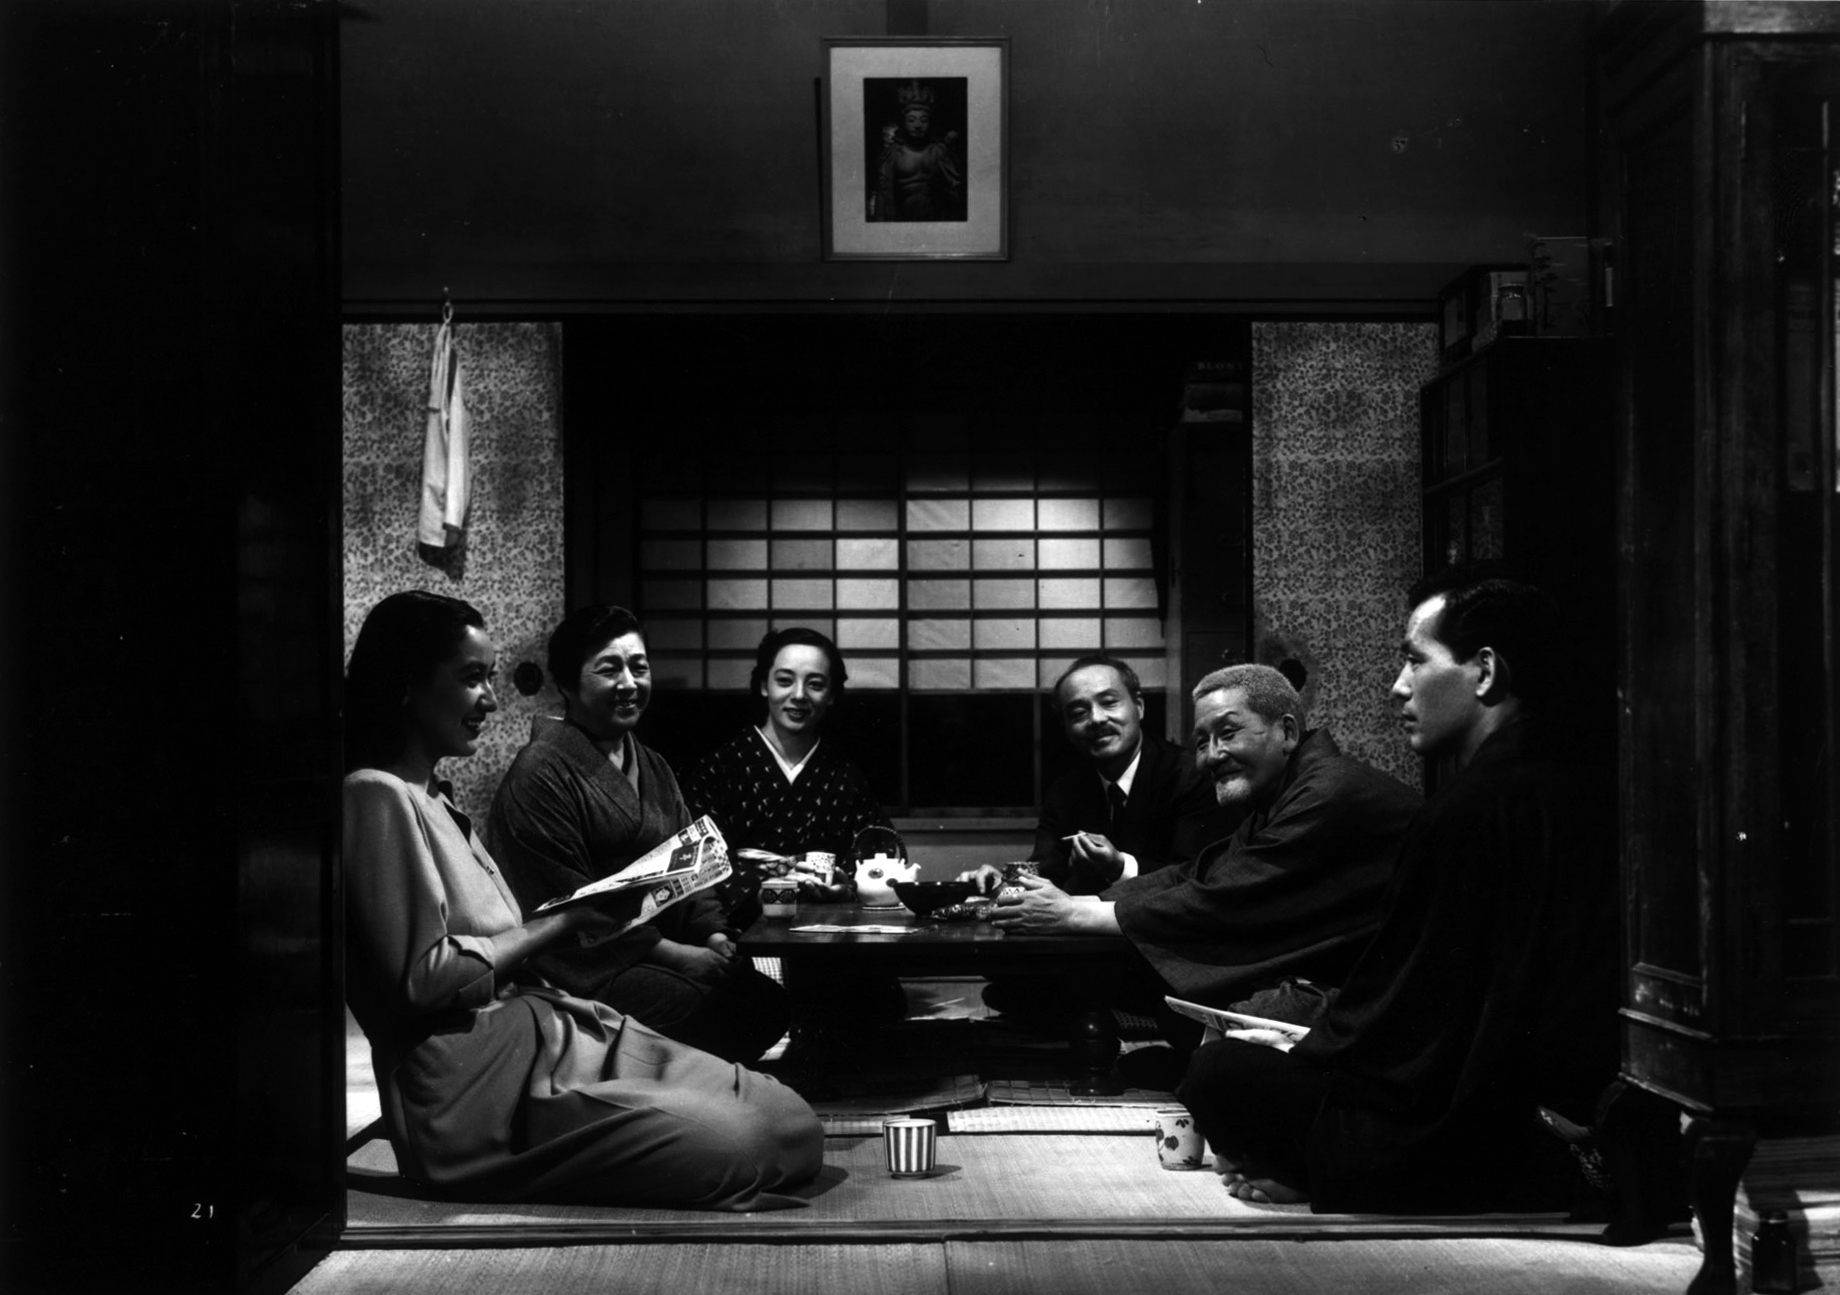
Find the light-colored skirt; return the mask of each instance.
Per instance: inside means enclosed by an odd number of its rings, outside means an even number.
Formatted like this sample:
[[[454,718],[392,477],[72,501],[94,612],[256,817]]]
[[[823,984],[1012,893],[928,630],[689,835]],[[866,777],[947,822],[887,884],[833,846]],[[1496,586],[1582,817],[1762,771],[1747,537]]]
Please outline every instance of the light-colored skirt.
[[[810,1181],[822,1166],[822,1127],[804,1099],[775,1080],[674,1041],[607,1007],[546,988],[520,988],[391,1056],[375,1055],[387,1129],[403,1175],[437,1195],[485,1201],[535,1200],[739,1211],[763,1210],[800,1204],[784,1190]]]

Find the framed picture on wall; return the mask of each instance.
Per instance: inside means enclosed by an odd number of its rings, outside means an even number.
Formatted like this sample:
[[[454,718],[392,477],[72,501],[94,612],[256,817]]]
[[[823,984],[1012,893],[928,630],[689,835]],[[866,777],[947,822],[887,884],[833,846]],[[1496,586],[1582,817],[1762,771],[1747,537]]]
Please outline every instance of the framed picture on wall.
[[[823,252],[826,259],[1007,260],[1008,179],[1007,142],[1008,42],[1006,38],[825,38],[822,44]]]

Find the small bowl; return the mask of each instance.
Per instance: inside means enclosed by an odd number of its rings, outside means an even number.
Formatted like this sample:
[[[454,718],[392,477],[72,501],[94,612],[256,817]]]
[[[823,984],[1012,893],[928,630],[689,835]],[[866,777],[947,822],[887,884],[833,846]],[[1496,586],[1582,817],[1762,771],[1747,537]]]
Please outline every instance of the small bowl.
[[[978,884],[972,881],[922,881],[918,882],[896,882],[892,884],[893,891],[902,904],[917,916],[929,916],[935,909],[963,902],[978,894]]]

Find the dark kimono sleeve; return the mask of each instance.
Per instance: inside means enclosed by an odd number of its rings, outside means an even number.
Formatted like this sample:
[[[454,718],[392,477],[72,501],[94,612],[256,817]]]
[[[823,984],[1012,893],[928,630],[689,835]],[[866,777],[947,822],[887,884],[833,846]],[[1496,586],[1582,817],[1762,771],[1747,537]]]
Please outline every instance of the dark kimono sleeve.
[[[1311,1139],[1312,1181],[1328,1208],[1440,1210],[1490,1197],[1488,1208],[1542,1208],[1532,1188],[1501,1181],[1498,1166],[1523,1163],[1537,1137],[1526,1114],[1539,1104],[1588,1121],[1594,1096],[1616,1075],[1620,989],[1613,778],[1605,775],[1601,786],[1553,787],[1545,797],[1488,785],[1457,813],[1436,814],[1402,851],[1400,880],[1384,924],[1330,1016],[1293,1051],[1296,1057],[1337,1072],[1322,1118]]]
[[[1298,1055],[1364,1077],[1379,1105],[1391,1094],[1484,1092],[1532,1069],[1561,1072],[1581,1053],[1596,1051],[1595,1071],[1615,1052],[1616,963],[1615,818],[1610,796],[1586,788],[1562,809],[1529,797],[1499,796],[1459,814],[1436,815],[1407,841],[1384,924],[1345,991],[1347,1002]],[[1556,823],[1559,815],[1594,818],[1598,826],[1596,847]],[[1580,809],[1590,798],[1604,803]]]
[[[1160,870],[1108,889],[1121,930],[1177,993],[1219,1005],[1285,976],[1340,979],[1376,925],[1398,841],[1419,799],[1413,793],[1325,778],[1299,783],[1264,824],[1244,823],[1226,846],[1208,851],[1205,868]]]
[[[1179,793],[1171,810],[1175,820],[1168,856],[1161,859],[1146,859],[1139,855],[1139,875],[1193,861],[1211,846],[1230,839],[1244,815],[1241,809],[1223,806],[1218,802],[1213,784],[1207,778],[1196,778],[1186,783]]]
[[[1128,896],[1130,904],[1139,905],[1147,903],[1150,897],[1193,884],[1198,873],[1209,861],[1229,846],[1224,842],[1202,852],[1202,856],[1147,873],[1140,872],[1137,876],[1120,880],[1099,894],[1101,900],[1114,903]]]
[[[553,897],[569,893],[600,877],[585,830],[591,814],[584,785],[560,760],[521,758],[514,761],[498,789],[488,819],[488,845],[526,914]],[[644,959],[662,936],[658,927],[649,922],[591,946],[565,942],[552,946],[532,960],[537,971],[570,993],[593,998],[611,978]]]

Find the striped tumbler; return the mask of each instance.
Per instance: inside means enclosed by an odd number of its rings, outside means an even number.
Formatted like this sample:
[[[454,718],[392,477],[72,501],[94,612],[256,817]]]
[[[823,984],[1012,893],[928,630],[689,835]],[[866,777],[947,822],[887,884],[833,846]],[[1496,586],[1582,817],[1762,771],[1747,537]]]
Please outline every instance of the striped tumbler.
[[[894,1178],[929,1175],[935,1169],[937,1127],[935,1121],[927,1118],[888,1118],[883,1125],[885,1147],[889,1172]]]

